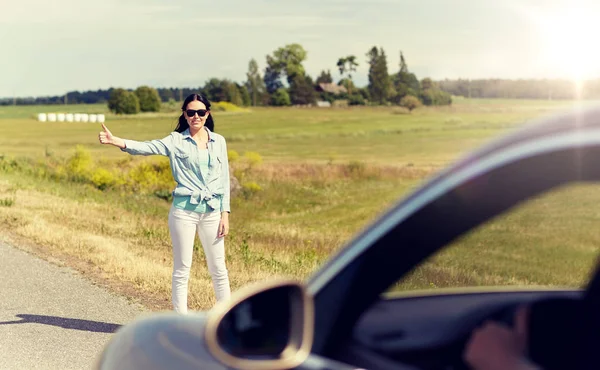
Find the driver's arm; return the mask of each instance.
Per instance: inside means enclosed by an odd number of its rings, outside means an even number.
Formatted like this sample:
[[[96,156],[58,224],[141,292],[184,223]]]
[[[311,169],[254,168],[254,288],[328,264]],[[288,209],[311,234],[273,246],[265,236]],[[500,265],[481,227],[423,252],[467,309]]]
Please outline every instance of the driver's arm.
[[[474,331],[467,345],[464,356],[465,361],[472,369],[479,370],[541,370],[541,368],[535,365],[526,359],[524,346],[522,341],[517,332],[503,325],[493,322],[487,322],[482,326]]]
[[[487,322],[481,327],[475,330],[471,336],[466,348],[464,355],[464,359],[474,370],[541,370],[541,368],[535,365],[528,360],[526,355],[528,342],[528,325],[529,308],[526,306],[521,306],[517,311],[515,315],[515,323],[514,328],[509,328],[503,325],[493,322]]]

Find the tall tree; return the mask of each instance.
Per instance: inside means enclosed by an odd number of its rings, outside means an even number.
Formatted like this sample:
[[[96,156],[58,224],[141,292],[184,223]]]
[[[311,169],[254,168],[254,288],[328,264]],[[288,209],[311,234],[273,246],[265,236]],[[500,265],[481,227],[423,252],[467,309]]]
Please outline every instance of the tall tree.
[[[264,83],[266,87],[267,92],[271,95],[281,88],[283,88],[283,84],[281,81],[281,69],[276,60],[271,56],[267,54],[267,65],[265,69],[264,79]]]
[[[267,70],[270,74],[273,83],[272,90],[275,86],[280,77],[285,76],[289,85],[289,96],[293,104],[310,104],[314,103],[315,99],[314,89],[312,85],[312,80],[307,76],[302,62],[306,59],[307,53],[301,45],[296,43],[286,45],[275,50],[272,56],[267,56]],[[267,83],[267,89],[271,88]]]
[[[333,81],[333,79],[329,70],[327,71],[322,70],[316,81],[316,84],[325,83],[332,83]]]
[[[225,93],[225,101],[228,101],[236,105],[241,106],[244,104],[243,99],[241,92],[236,83],[226,79],[221,81],[222,88]]]
[[[220,79],[216,78],[212,78],[207,81],[202,89],[207,98],[211,101],[217,102],[222,101],[226,101],[228,97],[227,95],[227,91],[224,85]],[[177,89],[180,96],[183,96],[183,92],[182,89]]]
[[[290,85],[295,75],[305,75],[305,70],[302,64],[302,62],[306,59],[307,53],[300,44],[295,43],[293,44],[289,44],[283,47],[278,48],[273,54],[274,58],[273,57],[274,65],[285,74]]]
[[[378,49],[374,45],[367,54],[369,67],[369,84],[368,86],[370,95],[373,101],[379,102],[380,104],[384,104],[387,102],[389,94],[390,94],[391,82],[388,72],[387,63],[387,59],[383,48]]]
[[[251,106],[252,104],[252,100],[250,94],[246,85],[244,84],[239,84],[235,83],[240,93],[242,100],[243,105],[246,106]]]
[[[404,57],[402,51],[400,51],[400,73],[408,73],[408,68]]]
[[[294,75],[290,85],[289,93],[290,99],[292,104],[305,105],[310,105],[316,103],[316,92],[313,86],[313,82],[309,75],[302,74]]]
[[[247,90],[250,95],[251,99],[251,106],[257,106],[262,99],[262,95],[266,92],[266,87],[264,82],[259,72],[258,65],[255,59],[251,59],[249,63],[247,75],[247,80],[245,85]]]
[[[354,55],[350,55],[346,57],[339,58],[337,64],[336,64],[339,70],[341,75],[347,74],[350,81],[352,81],[352,72],[355,72],[358,65],[356,61],[356,57]],[[351,95],[351,84],[353,83],[348,83],[349,92],[348,90],[349,95]]]
[[[396,94],[390,98],[394,103],[399,104],[404,97],[408,95],[414,96],[418,96],[420,91],[420,84],[418,79],[414,73],[410,73],[407,65],[406,61],[402,52],[400,52],[400,60],[399,71],[393,78],[393,85],[395,88]]]

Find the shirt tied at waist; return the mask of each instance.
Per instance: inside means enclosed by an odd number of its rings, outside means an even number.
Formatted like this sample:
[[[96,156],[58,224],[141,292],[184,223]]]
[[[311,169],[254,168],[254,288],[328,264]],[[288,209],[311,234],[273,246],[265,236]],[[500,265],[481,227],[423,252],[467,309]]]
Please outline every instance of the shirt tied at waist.
[[[191,191],[191,190],[183,188],[176,188],[173,192],[173,196],[190,196],[190,203],[195,205],[199,204],[204,199],[212,209],[219,210],[221,206],[221,195],[211,193],[204,189]]]

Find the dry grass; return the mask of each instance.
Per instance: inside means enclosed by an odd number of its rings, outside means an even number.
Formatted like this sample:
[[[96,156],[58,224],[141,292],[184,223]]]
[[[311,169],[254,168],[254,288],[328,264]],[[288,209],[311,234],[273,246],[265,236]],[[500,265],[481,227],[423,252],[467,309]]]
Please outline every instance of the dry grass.
[[[170,244],[166,245],[165,236],[150,238],[145,236],[148,230],[161,230],[164,234],[164,221],[151,218],[141,218],[133,213],[120,211],[119,216],[106,217],[115,213],[113,206],[91,203],[84,204],[80,202],[29,190],[16,192],[15,202],[18,206],[10,209],[0,208],[0,223],[8,227],[11,232],[45,247],[45,254],[55,258],[75,257],[106,277],[113,279],[120,283],[126,282],[134,286],[139,298],[146,296],[162,297],[166,309],[169,305],[172,262],[170,256]],[[209,308],[214,302],[211,280],[206,270],[203,255],[196,252],[192,271],[190,291],[190,306],[197,308]],[[233,253],[229,253],[228,267],[231,272],[233,288],[272,275],[272,270],[260,265],[254,266],[252,270],[247,269],[247,263]],[[2,190],[6,192],[6,184],[2,184]]]
[[[96,277],[114,286],[125,286],[127,294],[156,309],[170,309],[170,291],[172,262],[170,237],[166,222],[168,203],[164,202],[162,214],[143,214],[138,210],[128,210],[110,200],[105,202],[92,199],[66,197],[36,190],[36,186],[20,190],[9,181],[1,181],[0,186],[0,198],[10,196],[14,203],[12,207],[0,207],[0,224],[8,232],[38,245],[36,252],[54,260],[67,261],[91,277]],[[315,270],[322,261],[348,237],[347,231],[324,234],[318,230],[309,231],[300,226],[287,226],[272,221],[289,219],[290,215],[278,210],[263,216],[271,221],[266,223],[260,220],[235,228],[226,242],[227,262],[233,289],[254,281],[279,275],[303,278]],[[197,239],[190,282],[189,309],[207,309],[215,303],[212,285],[200,244]],[[294,176],[285,177],[284,181],[298,181],[303,175],[293,170],[289,170]],[[232,215],[232,222],[245,218],[243,210],[241,216]],[[315,176],[326,173],[318,169]],[[265,173],[273,170],[266,166]],[[254,207],[249,205],[249,215]],[[304,217],[313,217],[308,212]]]
[[[445,164],[471,148],[534,117],[567,107],[569,103],[492,101],[488,102],[464,102],[451,107],[420,109],[407,115],[396,114],[393,108],[355,108],[326,110],[280,109],[257,109],[250,113],[217,116],[219,128],[230,140],[229,149],[241,153],[258,151],[265,161],[245,173],[243,181],[256,184],[255,190],[232,200],[231,233],[226,242],[227,262],[233,290],[247,283],[279,275],[304,279],[355,234],[389,206]],[[5,175],[0,182],[0,228],[23,241],[29,240],[37,245],[36,253],[68,264],[155,309],[170,309],[171,245],[167,222],[169,203],[152,196],[116,189],[101,191],[88,184],[53,181],[16,171]],[[463,239],[400,282],[396,288],[405,289],[486,285],[579,285],[587,276],[600,240],[596,231],[600,216],[593,204],[600,203],[597,189],[583,187],[537,200],[497,221],[485,225],[481,231]],[[22,131],[18,126],[31,121],[9,111],[0,122],[0,148],[9,156],[23,154],[33,158],[48,155],[45,144],[58,155],[69,152],[78,142],[87,145],[100,166],[129,169],[150,158],[130,157],[114,149],[99,146],[96,141],[97,129],[91,125],[38,125],[35,130]],[[196,242],[190,289],[189,304],[191,309],[206,309],[214,303],[213,291],[200,244]],[[132,119],[110,121],[112,131],[141,140],[159,137],[172,129],[172,121]],[[231,164],[238,169],[244,169],[241,161]]]
[[[432,166],[426,167],[380,165],[376,166],[366,163],[358,161],[353,161],[347,164],[343,164],[331,163],[325,166],[306,163],[267,163],[259,167],[254,170],[254,176],[265,181],[277,181],[304,182],[308,179],[313,182],[330,183],[355,177],[366,178],[389,179],[421,179],[433,173],[438,169]]]

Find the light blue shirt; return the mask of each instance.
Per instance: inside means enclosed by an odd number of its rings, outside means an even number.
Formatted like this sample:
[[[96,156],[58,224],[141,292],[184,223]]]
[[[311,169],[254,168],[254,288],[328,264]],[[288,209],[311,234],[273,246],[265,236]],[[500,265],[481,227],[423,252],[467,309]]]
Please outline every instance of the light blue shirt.
[[[206,200],[201,200],[199,204],[195,205],[190,203],[190,196],[176,196],[172,198],[174,207],[179,209],[191,211],[198,213],[206,213],[214,210],[207,204]],[[209,160],[208,149],[199,150],[200,157],[199,164],[200,168],[200,172],[208,173],[209,169]]]
[[[189,129],[181,133],[171,132],[166,138],[141,142],[133,140],[124,140],[126,147],[120,150],[133,155],[161,155],[169,157],[173,178],[177,184],[172,194],[176,197],[189,197],[189,203],[195,206],[204,201],[214,210],[230,212],[230,180],[226,141],[223,136],[204,128],[208,134],[208,166],[202,166],[202,153],[195,140],[190,136]]]

